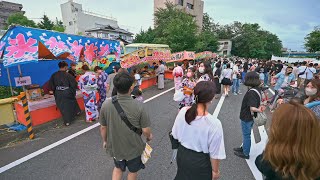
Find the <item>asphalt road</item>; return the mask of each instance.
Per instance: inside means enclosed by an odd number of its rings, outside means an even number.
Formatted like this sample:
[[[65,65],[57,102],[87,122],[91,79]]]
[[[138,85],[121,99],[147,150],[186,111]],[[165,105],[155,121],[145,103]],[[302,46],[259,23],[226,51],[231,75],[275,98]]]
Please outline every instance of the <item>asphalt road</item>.
[[[101,138],[97,127],[76,137],[33,158],[0,174],[0,179],[4,180],[19,179],[49,180],[54,179],[79,179],[83,180],[92,179],[96,180],[111,179],[111,175],[113,167],[113,161],[102,148]],[[148,180],[170,180],[174,178],[177,170],[175,163],[170,164],[172,153],[168,133],[171,129],[178,111],[178,104],[172,100],[174,91],[172,90],[146,103],[145,107],[149,114],[151,119],[154,138],[151,144],[154,150],[152,156],[145,169],[139,172],[139,179]],[[257,172],[249,168],[252,163],[254,155],[250,161],[243,160],[237,157],[233,154],[233,148],[241,145],[241,131],[239,117],[240,108],[243,94],[237,96],[231,95],[220,102],[223,103],[218,116],[223,125],[227,159],[221,162],[221,180],[252,180]],[[84,116],[82,119],[77,121],[69,127],[55,127],[36,135],[38,137],[34,140],[24,140],[12,143],[0,149],[0,168],[16,160],[24,157],[42,148],[58,141],[68,136],[92,125],[84,123]],[[173,82],[167,82],[165,90],[160,91],[155,88],[148,89],[144,94],[145,100],[173,87]],[[219,99],[215,99],[211,105],[208,112],[212,113],[216,110]],[[254,138],[259,139],[258,130],[256,129]],[[253,146],[262,149],[262,142]],[[241,87],[243,93],[246,88]]]

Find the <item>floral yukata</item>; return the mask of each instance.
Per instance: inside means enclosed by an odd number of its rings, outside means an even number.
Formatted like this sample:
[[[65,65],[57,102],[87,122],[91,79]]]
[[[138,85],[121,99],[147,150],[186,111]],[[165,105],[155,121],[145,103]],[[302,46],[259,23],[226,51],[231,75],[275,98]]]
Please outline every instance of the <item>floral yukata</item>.
[[[97,105],[98,109],[101,109],[102,104],[105,100],[107,96],[106,89],[107,83],[107,79],[108,75],[104,72],[102,72],[99,76],[97,81],[98,89],[97,88],[100,97],[98,103],[97,101]]]
[[[185,93],[185,97],[179,104],[179,109],[181,109],[186,106],[191,106],[193,104],[194,100],[194,96],[193,92],[191,95]],[[180,89],[185,89],[185,87],[192,89],[194,89],[194,88],[196,84],[197,83],[193,80],[191,80],[187,78],[186,78],[181,82],[179,90]]]
[[[173,74],[175,86],[175,90],[179,90],[180,85],[183,79],[183,68],[180,66],[176,66],[178,67],[175,67],[172,74]]]
[[[95,74],[91,72],[87,72],[79,78],[79,88],[81,91],[83,95],[84,102],[86,115],[86,121],[89,122],[97,119],[98,117],[98,112],[96,102],[96,94],[98,87],[97,82],[97,78]]]

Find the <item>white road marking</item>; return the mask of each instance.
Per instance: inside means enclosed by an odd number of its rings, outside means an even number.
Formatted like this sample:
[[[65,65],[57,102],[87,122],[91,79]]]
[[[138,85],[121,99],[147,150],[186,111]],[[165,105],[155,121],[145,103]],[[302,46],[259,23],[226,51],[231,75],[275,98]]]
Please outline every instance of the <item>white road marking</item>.
[[[267,141],[268,137],[264,126],[259,126],[261,127],[258,127],[261,138],[261,140],[260,142],[256,144],[255,141],[253,131],[251,131],[251,144],[250,155],[250,159],[246,160],[247,163],[252,173],[256,180],[263,180],[263,178],[262,174],[257,168],[255,164],[255,160],[257,156],[261,154],[265,148]],[[215,110],[213,114],[213,116],[217,118],[224,102],[225,98],[225,96],[221,96],[221,97]],[[271,89],[269,89],[271,93],[275,94],[274,93]]]
[[[11,163],[0,168],[0,174],[16,166],[33,158],[47,151],[64,143],[78,136],[95,128],[99,126],[100,124],[101,123],[97,123],[95,124],[90,126],[84,129],[69,136],[56,142],[45,147],[26,156]]]
[[[8,170],[25,162],[33,158],[62,144],[74,138],[91,130],[95,128],[100,126],[100,123],[96,123],[92,125],[69,136],[60,140],[41,149],[30,154],[19,159],[0,168],[0,174]],[[168,92],[174,89],[174,87],[173,87],[148,99],[143,102],[144,103],[146,103]]]
[[[274,96],[275,94],[275,93],[270,87],[269,90]]]
[[[256,180],[263,180],[263,177],[261,173],[257,168],[255,164],[256,157],[262,153],[265,148],[267,141],[268,137],[264,126],[259,126],[261,127],[258,127],[261,138],[261,142],[257,143],[256,145],[254,135],[252,130],[251,133],[251,144],[250,155],[250,159],[246,160],[247,163],[252,173]]]
[[[222,107],[223,103],[225,99],[225,96],[221,96],[221,97],[213,114],[213,116],[217,118]]]
[[[171,88],[167,90],[152,97],[144,101],[143,103],[146,103],[164,94],[174,89],[174,87]]]

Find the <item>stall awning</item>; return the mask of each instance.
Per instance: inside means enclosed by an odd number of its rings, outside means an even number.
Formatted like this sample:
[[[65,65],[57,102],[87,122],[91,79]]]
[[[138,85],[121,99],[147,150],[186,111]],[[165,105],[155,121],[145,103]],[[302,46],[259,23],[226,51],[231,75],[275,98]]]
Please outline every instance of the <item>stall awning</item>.
[[[15,65],[37,61],[40,59],[68,59],[74,61],[79,61],[80,57],[84,56],[84,60],[91,64],[96,59],[106,58],[109,54],[114,54],[117,60],[120,60],[120,42],[111,40],[93,38],[68,34],[52,31],[20,26],[11,26],[6,33],[0,40],[0,56],[4,61],[4,66],[7,67]]]

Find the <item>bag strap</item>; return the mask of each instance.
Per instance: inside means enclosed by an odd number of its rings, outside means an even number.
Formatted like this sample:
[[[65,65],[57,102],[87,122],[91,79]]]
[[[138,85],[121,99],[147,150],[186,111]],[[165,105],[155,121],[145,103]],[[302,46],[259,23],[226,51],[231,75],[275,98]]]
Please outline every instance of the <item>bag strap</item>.
[[[253,88],[252,88],[248,91],[252,90],[256,92],[259,96],[260,100],[261,103],[262,99],[261,95],[259,91]]]
[[[138,128],[137,128],[131,124],[126,115],[124,111],[118,101],[117,97],[115,96],[112,97],[112,102],[121,118],[126,125],[127,125],[129,129],[136,133],[140,136],[142,135],[142,129]]]

